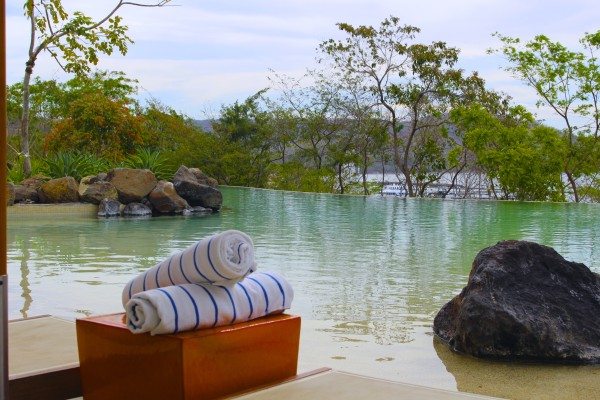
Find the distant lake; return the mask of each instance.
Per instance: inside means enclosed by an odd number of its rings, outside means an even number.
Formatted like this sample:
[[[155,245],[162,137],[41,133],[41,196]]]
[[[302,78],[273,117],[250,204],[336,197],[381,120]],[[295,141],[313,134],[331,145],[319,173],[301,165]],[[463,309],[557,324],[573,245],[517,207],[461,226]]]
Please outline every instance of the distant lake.
[[[291,312],[301,315],[303,324],[300,363],[301,371],[324,366],[410,383],[515,398],[591,398],[600,394],[600,367],[545,367],[484,362],[451,353],[433,337],[431,325],[436,312],[464,286],[474,258],[478,251],[503,239],[531,240],[553,247],[567,259],[583,263],[600,273],[600,205],[392,198],[312,194],[225,187],[223,212],[205,217],[163,217],[139,220],[103,220],[82,217],[9,215],[8,238],[9,277],[9,314],[12,319],[48,313],[70,319],[90,315],[121,311],[120,296],[122,287],[134,275],[207,235],[229,229],[243,230],[254,239],[259,269],[277,271],[286,276],[296,291]]]

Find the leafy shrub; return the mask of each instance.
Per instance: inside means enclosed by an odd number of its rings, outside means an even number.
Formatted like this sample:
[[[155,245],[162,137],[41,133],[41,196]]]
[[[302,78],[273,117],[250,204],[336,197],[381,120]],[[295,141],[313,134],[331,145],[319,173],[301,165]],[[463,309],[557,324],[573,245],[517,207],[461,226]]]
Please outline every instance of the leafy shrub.
[[[23,181],[26,177],[23,170],[23,162],[22,157],[17,157],[9,163],[9,167],[7,173],[7,181],[17,184]],[[31,158],[31,163],[32,171],[31,176],[34,176],[38,174],[43,173],[43,162],[35,158]]]
[[[308,169],[299,162],[291,162],[284,164],[276,164],[271,166],[271,170],[270,179],[267,187],[272,189],[297,191],[306,192],[311,192],[332,193],[335,183],[335,175],[334,171],[325,168],[319,169]]]
[[[109,162],[104,159],[98,157],[90,154],[77,153],[73,152],[59,152],[43,159],[44,165],[42,171],[52,178],[58,178],[66,176],[70,176],[78,180],[89,175],[95,175],[101,172],[108,170],[110,166]]]
[[[159,180],[169,180],[173,175],[175,171],[167,158],[160,151],[143,148],[138,149],[137,153],[128,157],[122,164],[126,167],[140,169],[148,169],[152,171]]]

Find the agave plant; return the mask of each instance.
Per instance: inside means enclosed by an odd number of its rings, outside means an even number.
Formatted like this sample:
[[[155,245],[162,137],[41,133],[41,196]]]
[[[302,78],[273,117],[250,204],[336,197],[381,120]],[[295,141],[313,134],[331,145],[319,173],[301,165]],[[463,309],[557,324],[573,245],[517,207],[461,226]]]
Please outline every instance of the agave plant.
[[[22,158],[18,157],[10,163],[7,172],[7,181],[17,184],[23,181],[27,177],[24,172]],[[41,161],[35,158],[31,158],[31,170],[32,168],[31,176],[35,176],[39,173],[43,173],[43,165]]]
[[[136,154],[129,157],[124,161],[123,165],[130,168],[144,169],[148,169],[152,171],[158,179],[167,180],[171,178],[174,172],[173,169],[168,160],[160,151],[146,148],[140,148],[136,153]]]
[[[70,176],[78,180],[85,176],[98,174],[100,172],[105,171],[109,168],[109,164],[106,160],[90,154],[77,153],[73,152],[60,152],[43,159],[44,163],[43,172],[53,178],[57,178],[66,176]]]

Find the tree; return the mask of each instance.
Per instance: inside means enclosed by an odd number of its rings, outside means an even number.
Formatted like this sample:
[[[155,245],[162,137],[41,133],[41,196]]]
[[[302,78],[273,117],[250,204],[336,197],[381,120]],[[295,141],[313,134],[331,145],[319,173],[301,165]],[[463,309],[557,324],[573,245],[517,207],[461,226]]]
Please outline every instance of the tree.
[[[346,71],[351,74],[363,76],[370,80],[370,88],[377,104],[385,109],[389,114],[389,127],[392,133],[393,160],[396,166],[402,165],[402,156],[400,152],[400,132],[402,128],[402,119],[389,92],[390,80],[394,79],[395,75],[403,77],[406,73],[406,66],[409,62],[409,58],[407,41],[413,39],[420,29],[409,25],[401,25],[398,17],[391,17],[381,22],[379,30],[369,26],[361,26],[355,27],[346,23],[337,23],[338,28],[348,35],[346,39],[342,41],[330,39],[319,44],[321,51],[330,58],[335,68]]]
[[[30,22],[30,40],[28,54],[23,82],[23,101],[21,123],[21,152],[24,158],[23,171],[28,176],[31,172],[29,134],[30,106],[30,82],[35,64],[39,56],[43,51],[47,51],[67,73],[83,74],[89,72],[92,65],[96,65],[99,61],[98,57],[99,53],[110,55],[116,48],[122,55],[126,54],[128,44],[133,42],[127,35],[127,26],[122,24],[122,18],[116,14],[120,8],[126,5],[146,7],[161,7],[167,4],[170,0],[162,0],[151,4],[137,3],[121,0],[114,7],[105,17],[97,21],[77,11],[70,17],[63,7],[61,0],[27,0],[24,6],[25,14]]]
[[[505,68],[536,91],[539,98],[538,107],[547,106],[557,114],[564,123],[564,136],[569,150],[563,161],[563,170],[568,180],[575,201],[579,202],[581,198],[578,187],[578,179],[592,173],[598,173],[599,165],[593,165],[594,153],[598,151],[600,127],[600,68],[596,54],[600,46],[600,31],[592,34],[586,34],[580,41],[584,51],[573,51],[543,35],[538,35],[530,41],[523,44],[520,39],[495,34],[503,44],[499,50],[511,65]]]
[[[386,111],[389,116],[389,130],[392,135],[393,160],[397,171],[403,175],[410,196],[422,195],[428,185],[439,178],[440,174],[432,174],[436,169],[443,168],[446,163],[441,160],[445,155],[444,150],[448,147],[445,126],[448,122],[447,116],[453,104],[466,101],[467,97],[463,92],[468,83],[475,80],[483,81],[476,75],[466,78],[460,69],[454,68],[458,58],[459,50],[439,41],[428,44],[415,43],[414,39],[421,30],[413,26],[401,25],[398,17],[389,17],[382,22],[378,29],[368,26],[355,26],[342,22],[337,26],[348,36],[343,40],[330,39],[320,44],[320,49],[335,68],[364,81],[370,89],[372,96],[371,105]]]
[[[101,157],[113,162],[118,162],[122,160],[128,155],[135,153],[137,147],[143,144],[142,137],[143,117],[135,115],[125,101],[114,101],[101,92],[85,94],[70,103],[68,111],[69,117],[61,120],[54,125],[51,132],[45,137],[45,149],[56,152],[61,151],[69,151],[74,149]]]
[[[218,142],[219,148],[215,148],[215,160],[219,165],[217,177],[222,181],[228,184],[261,187],[265,187],[268,176],[268,168],[271,160],[272,132],[268,113],[260,108],[258,101],[267,90],[262,90],[248,98],[242,103],[236,102],[232,105],[222,108],[219,120],[213,123],[213,133]]]
[[[496,197],[509,198],[513,197],[519,200],[545,200],[564,201],[563,185],[561,181],[562,161],[566,154],[565,143],[556,129],[534,123],[531,115],[522,114],[522,108],[513,109],[514,117],[501,119],[491,113],[480,105],[475,104],[454,109],[451,116],[458,128],[464,131],[464,146],[477,156],[477,163],[489,177],[490,187]],[[495,185],[496,181],[502,194],[498,196]]]

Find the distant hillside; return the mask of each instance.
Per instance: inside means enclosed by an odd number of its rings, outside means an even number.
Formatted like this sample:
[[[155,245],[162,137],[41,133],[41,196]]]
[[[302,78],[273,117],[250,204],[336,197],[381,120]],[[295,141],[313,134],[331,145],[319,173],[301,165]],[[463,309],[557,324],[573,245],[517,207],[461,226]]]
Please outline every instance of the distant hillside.
[[[212,121],[214,120],[206,119],[204,120],[193,120],[194,124],[206,132],[211,132],[213,131],[212,126]]]

